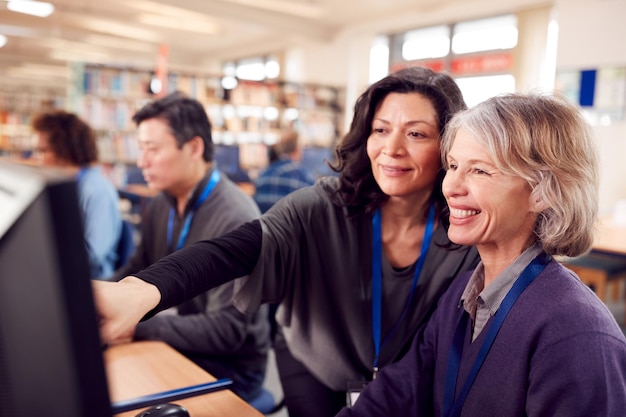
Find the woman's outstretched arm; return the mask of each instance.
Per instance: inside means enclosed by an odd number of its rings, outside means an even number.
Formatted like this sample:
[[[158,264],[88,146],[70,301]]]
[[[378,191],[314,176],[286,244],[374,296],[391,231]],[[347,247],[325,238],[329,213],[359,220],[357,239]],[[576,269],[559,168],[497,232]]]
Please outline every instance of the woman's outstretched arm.
[[[144,317],[180,303],[226,282],[251,273],[259,258],[262,239],[262,230],[259,220],[254,220],[219,238],[199,242],[171,254],[133,276],[127,277],[118,282],[94,282],[93,287],[95,300],[100,322],[100,331],[103,342],[107,343],[122,339],[133,333],[135,325]]]

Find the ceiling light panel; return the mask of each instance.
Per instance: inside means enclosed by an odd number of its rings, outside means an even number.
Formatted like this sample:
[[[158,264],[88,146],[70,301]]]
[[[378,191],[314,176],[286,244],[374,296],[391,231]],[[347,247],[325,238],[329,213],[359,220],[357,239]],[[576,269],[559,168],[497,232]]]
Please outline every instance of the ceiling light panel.
[[[8,10],[16,12],[35,16],[40,17],[47,17],[54,12],[55,8],[51,3],[45,2],[26,0],[19,0],[17,1],[8,1],[7,6]]]

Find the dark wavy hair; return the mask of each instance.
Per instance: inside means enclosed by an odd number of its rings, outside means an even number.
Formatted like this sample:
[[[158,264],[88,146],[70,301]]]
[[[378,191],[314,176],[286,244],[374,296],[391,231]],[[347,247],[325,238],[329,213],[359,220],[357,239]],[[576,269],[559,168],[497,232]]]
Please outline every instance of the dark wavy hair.
[[[62,110],[56,110],[37,115],[33,120],[32,126],[35,131],[46,134],[51,152],[59,159],[77,166],[86,166],[98,161],[98,151],[94,132],[90,126],[76,115]]]
[[[212,162],[214,155],[214,145],[212,139],[211,124],[202,104],[198,101],[188,97],[183,93],[177,91],[147,104],[138,111],[132,118],[137,125],[146,120],[156,118],[162,119],[168,123],[172,134],[175,138],[179,148],[197,136],[201,138],[204,143],[204,148],[203,159],[207,162]]]
[[[417,93],[430,100],[434,107],[438,117],[440,138],[442,137],[445,127],[454,114],[466,108],[462,93],[453,78],[445,73],[438,73],[423,67],[409,67],[391,74],[371,85],[358,99],[354,108],[354,115],[349,131],[335,148],[335,161],[330,167],[339,174],[339,187],[335,192],[334,198],[338,204],[346,206],[351,216],[375,211],[388,199],[388,195],[384,194],[374,179],[370,161],[367,154],[367,141],[371,133],[373,117],[387,95],[391,93]],[[441,184],[444,174],[443,168],[437,178],[437,184],[433,197],[440,211],[446,205],[441,190]]]

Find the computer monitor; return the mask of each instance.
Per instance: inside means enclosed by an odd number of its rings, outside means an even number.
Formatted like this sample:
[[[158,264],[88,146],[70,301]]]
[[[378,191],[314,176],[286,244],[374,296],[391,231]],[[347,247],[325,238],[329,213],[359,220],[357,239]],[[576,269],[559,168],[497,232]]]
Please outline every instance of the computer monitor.
[[[23,166],[0,160],[0,416],[91,417],[109,417],[113,414],[228,388],[233,382],[226,379],[111,403],[91,286],[90,273],[84,239],[75,179],[50,169]]]
[[[214,158],[220,171],[228,175],[236,175],[240,169],[239,160],[239,147],[236,145],[223,145],[219,144],[214,146]]]
[[[242,168],[240,162],[240,149],[238,145],[229,145],[217,144],[214,148],[214,160],[216,163],[218,169],[234,182],[249,182],[250,180],[246,172]]]
[[[329,167],[327,162],[331,162],[334,161],[335,155],[333,149],[324,147],[304,147],[302,152],[301,165],[310,171],[316,178],[324,176],[337,176],[338,174]]]
[[[111,417],[111,406],[89,276],[89,269],[84,241],[75,180],[54,171],[0,161],[0,416],[36,416],[59,417],[76,416]]]

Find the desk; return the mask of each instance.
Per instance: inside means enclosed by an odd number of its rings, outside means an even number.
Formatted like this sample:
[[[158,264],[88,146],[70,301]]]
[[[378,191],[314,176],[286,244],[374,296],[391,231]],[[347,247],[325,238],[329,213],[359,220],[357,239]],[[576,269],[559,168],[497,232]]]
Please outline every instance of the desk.
[[[597,232],[592,247],[593,250],[612,253],[619,255],[626,256],[626,226],[619,225],[615,225],[610,217],[602,217],[599,222]]]
[[[137,342],[113,345],[105,350],[104,356],[111,400],[113,402],[183,387],[214,381],[214,377],[209,374],[165,343],[156,341]],[[175,401],[175,403],[182,405],[189,411],[191,417],[261,417],[261,414],[229,390],[224,390],[212,393]],[[135,410],[116,415],[120,417],[134,417],[142,410]]]
[[[626,257],[626,226],[622,225],[618,225],[614,223],[611,216],[600,217],[596,235],[592,247],[592,251],[601,252],[619,256],[622,257]],[[617,282],[613,284],[613,301],[619,298],[620,289]],[[623,323],[626,324],[626,310],[625,308]],[[626,290],[624,293],[624,301],[626,301]]]

